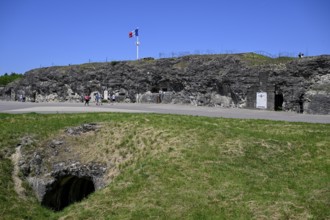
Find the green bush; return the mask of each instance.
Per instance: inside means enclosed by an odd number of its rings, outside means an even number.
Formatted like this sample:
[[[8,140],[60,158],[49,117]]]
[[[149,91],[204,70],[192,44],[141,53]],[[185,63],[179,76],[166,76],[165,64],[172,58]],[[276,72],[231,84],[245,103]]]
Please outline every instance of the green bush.
[[[15,73],[11,73],[10,75],[6,73],[2,76],[0,76],[0,86],[5,86],[10,83],[18,79],[23,77],[23,75],[21,74]]]
[[[112,60],[111,65],[114,66],[120,63],[119,61],[113,61]]]

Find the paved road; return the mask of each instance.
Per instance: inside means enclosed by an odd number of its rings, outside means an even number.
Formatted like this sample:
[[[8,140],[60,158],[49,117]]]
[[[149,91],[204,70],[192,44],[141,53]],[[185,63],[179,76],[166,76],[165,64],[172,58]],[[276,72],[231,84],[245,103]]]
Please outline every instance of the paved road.
[[[101,106],[97,106],[94,104],[85,107],[83,103],[29,103],[0,101],[0,113],[14,113],[12,114],[33,112],[40,113],[75,113],[98,112],[118,112],[141,113],[150,113],[173,114],[192,115],[214,117],[232,118],[253,119],[259,119],[276,120],[298,122],[321,123],[330,123],[330,115],[321,115],[299,114],[291,112],[280,112],[260,110],[219,108],[213,107],[205,107],[185,105],[163,104],[144,104],[126,103],[104,104]]]

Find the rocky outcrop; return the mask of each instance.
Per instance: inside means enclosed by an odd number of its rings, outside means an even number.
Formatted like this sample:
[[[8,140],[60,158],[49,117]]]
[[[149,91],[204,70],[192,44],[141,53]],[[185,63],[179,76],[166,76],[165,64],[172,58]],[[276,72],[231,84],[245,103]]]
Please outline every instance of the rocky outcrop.
[[[80,102],[85,94],[91,95],[93,99],[95,93],[115,95],[118,102],[171,103],[226,107],[255,108],[259,107],[257,93],[264,92],[267,96],[266,103],[263,108],[270,110],[278,110],[293,111],[301,113],[324,114],[330,114],[330,56],[306,57],[298,59],[288,58],[281,58],[273,59],[250,53],[249,54],[189,56],[177,58],[155,60],[151,59],[132,61],[97,63],[35,69],[26,73],[22,79],[7,86],[0,91],[2,99],[11,100],[18,100],[20,96],[24,96],[26,101],[43,102]]]

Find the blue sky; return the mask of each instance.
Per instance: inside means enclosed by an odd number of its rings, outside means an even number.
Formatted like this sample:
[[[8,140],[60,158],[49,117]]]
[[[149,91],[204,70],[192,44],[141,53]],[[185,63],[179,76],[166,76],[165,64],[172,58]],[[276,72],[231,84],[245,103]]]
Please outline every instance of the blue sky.
[[[132,60],[136,59],[135,39],[128,39],[128,32],[139,26],[140,42],[140,57],[150,57],[169,56],[173,53],[177,54],[185,52],[196,53],[233,53],[262,51],[275,55],[281,54],[288,55],[295,55],[302,52],[310,56],[325,54],[330,54],[330,0],[193,0],[120,0],[116,1],[106,0],[0,0],[0,74],[15,72],[20,73],[36,68],[57,65],[62,65],[119,60]]]

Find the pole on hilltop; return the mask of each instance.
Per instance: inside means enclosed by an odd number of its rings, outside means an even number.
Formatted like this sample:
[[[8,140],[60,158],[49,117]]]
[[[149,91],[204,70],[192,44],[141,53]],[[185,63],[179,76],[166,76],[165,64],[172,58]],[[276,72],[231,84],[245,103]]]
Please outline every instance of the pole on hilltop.
[[[139,44],[140,46],[139,38],[140,37],[136,36],[136,40],[137,54],[137,61],[139,58]]]

